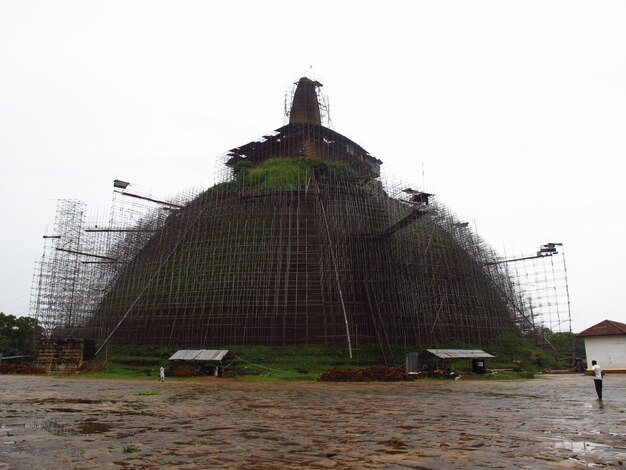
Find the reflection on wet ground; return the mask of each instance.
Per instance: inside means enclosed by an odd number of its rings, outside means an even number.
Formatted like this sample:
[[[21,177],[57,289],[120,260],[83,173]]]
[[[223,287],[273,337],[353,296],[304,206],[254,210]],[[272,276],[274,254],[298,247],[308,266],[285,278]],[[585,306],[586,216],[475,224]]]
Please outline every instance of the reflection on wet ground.
[[[579,375],[549,375],[530,380],[504,381],[421,381],[406,383],[334,384],[310,382],[243,383],[210,377],[201,382],[159,382],[0,376],[0,469],[131,468],[256,468],[269,469],[298,468],[446,468],[555,468],[612,467],[626,465],[626,376],[607,376],[604,402],[595,401],[592,379]]]

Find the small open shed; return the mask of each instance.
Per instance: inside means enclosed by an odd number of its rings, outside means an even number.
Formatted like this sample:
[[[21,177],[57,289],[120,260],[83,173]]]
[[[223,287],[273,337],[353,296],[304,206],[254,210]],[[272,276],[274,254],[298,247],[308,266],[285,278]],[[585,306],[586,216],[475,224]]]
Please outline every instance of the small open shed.
[[[496,357],[482,350],[452,349],[427,349],[419,353],[408,353],[405,357],[405,369],[407,374],[412,373],[429,370],[446,370],[451,367],[452,362],[459,360],[471,360],[472,371],[478,373],[484,373],[486,370],[485,359]]]
[[[227,350],[211,350],[201,349],[199,350],[180,350],[173,354],[169,359],[171,366],[182,366],[195,368],[198,373],[210,375],[218,375],[219,372],[223,372],[223,363],[233,359],[234,355]]]

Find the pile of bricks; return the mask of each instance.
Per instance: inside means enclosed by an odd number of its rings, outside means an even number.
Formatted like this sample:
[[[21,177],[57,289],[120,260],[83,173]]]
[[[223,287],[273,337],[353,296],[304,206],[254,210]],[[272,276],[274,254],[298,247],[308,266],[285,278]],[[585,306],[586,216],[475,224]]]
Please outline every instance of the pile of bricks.
[[[321,374],[320,380],[325,381],[336,382],[340,381],[353,382],[378,381],[397,381],[412,380],[411,376],[405,374],[404,369],[398,367],[376,366],[371,366],[367,368],[358,369],[336,368],[330,369]]]
[[[43,368],[48,373],[56,373],[75,372],[81,367],[83,360],[84,341],[76,339],[50,339],[50,340],[41,340],[37,356],[34,364],[36,367]]]

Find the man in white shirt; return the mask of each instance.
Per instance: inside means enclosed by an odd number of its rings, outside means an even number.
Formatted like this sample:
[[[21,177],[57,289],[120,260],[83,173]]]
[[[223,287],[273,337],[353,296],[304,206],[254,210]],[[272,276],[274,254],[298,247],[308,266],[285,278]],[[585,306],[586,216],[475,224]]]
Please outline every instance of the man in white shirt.
[[[592,360],[592,370],[594,381],[595,387],[599,400],[602,400],[602,393],[603,379],[604,373],[599,365],[598,365],[596,360]]]

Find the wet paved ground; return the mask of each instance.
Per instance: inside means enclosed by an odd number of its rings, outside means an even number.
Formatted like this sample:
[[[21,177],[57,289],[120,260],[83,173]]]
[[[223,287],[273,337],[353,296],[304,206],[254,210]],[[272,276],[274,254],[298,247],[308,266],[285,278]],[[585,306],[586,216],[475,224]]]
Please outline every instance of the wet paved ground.
[[[41,377],[0,376],[0,469],[173,468],[187,469],[222,468],[277,469],[290,468],[432,468],[569,468],[626,466],[626,375],[606,377],[603,406],[596,402],[591,378],[578,375],[549,375],[530,380],[502,381],[419,381],[407,383],[334,384],[316,383],[243,383],[214,378],[189,383],[80,379]]]

